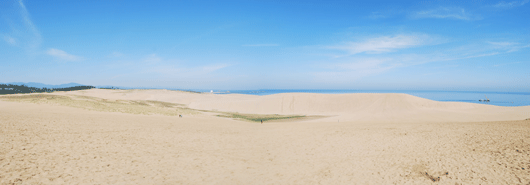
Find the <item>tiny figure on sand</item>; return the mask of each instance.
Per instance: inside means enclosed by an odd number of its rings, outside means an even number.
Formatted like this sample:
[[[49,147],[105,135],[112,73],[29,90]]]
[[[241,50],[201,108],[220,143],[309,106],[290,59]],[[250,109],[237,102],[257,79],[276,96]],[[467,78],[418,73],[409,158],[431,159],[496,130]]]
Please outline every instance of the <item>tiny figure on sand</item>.
[[[263,124],[263,120],[261,120],[261,124]]]

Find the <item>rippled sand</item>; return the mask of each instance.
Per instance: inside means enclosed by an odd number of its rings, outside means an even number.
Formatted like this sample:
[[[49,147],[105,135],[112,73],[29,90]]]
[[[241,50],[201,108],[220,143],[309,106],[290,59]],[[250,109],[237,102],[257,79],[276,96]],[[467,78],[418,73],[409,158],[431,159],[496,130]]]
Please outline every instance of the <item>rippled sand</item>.
[[[290,184],[498,184],[530,184],[530,120],[530,107],[511,108],[461,103],[448,103],[431,101],[407,95],[391,94],[326,95],[312,94],[284,94],[265,96],[197,94],[171,91],[146,91],[89,90],[44,95],[61,95],[55,99],[40,98],[24,99],[0,99],[0,184]],[[221,111],[259,114],[318,115],[323,118],[303,120],[259,123],[214,116]]]

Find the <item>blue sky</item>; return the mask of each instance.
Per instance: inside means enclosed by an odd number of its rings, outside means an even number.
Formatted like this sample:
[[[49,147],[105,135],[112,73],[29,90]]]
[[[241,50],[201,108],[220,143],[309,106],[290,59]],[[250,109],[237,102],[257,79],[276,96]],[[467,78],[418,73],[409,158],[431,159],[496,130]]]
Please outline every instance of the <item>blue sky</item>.
[[[90,85],[108,85],[132,87],[146,87],[192,89],[356,89],[377,90],[476,90],[499,91],[530,91],[530,0],[506,1],[451,1],[435,0],[396,2],[392,1],[276,1],[272,0],[216,1],[68,1],[4,0],[0,4],[0,82],[34,82],[57,84],[73,82]]]

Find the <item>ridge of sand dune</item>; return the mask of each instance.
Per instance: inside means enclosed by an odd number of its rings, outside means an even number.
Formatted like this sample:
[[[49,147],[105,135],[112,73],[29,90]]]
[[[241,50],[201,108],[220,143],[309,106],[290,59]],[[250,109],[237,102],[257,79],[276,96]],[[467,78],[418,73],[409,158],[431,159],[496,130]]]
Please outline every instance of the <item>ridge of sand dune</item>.
[[[332,116],[318,121],[342,121],[387,122],[441,122],[454,121],[458,122],[485,121],[522,120],[530,117],[530,106],[514,107],[508,107],[458,102],[440,102],[417,97],[407,94],[385,93],[324,94],[308,93],[286,93],[262,96],[237,94],[211,94],[164,90],[109,90],[94,89],[85,91],[65,92],[61,94],[77,94],[89,96],[95,96],[107,99],[152,100],[185,104],[194,109],[209,110],[255,114],[287,114]]]

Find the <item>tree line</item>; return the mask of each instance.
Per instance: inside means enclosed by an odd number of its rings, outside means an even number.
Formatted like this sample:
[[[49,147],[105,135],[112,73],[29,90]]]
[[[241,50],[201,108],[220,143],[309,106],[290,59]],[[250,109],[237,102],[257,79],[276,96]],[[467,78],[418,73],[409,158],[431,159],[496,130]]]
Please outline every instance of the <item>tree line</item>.
[[[44,92],[65,91],[71,91],[89,89],[96,88],[93,86],[78,86],[63,88],[42,88],[30,87],[23,85],[4,84],[0,84],[0,94],[9,94],[30,93]]]

